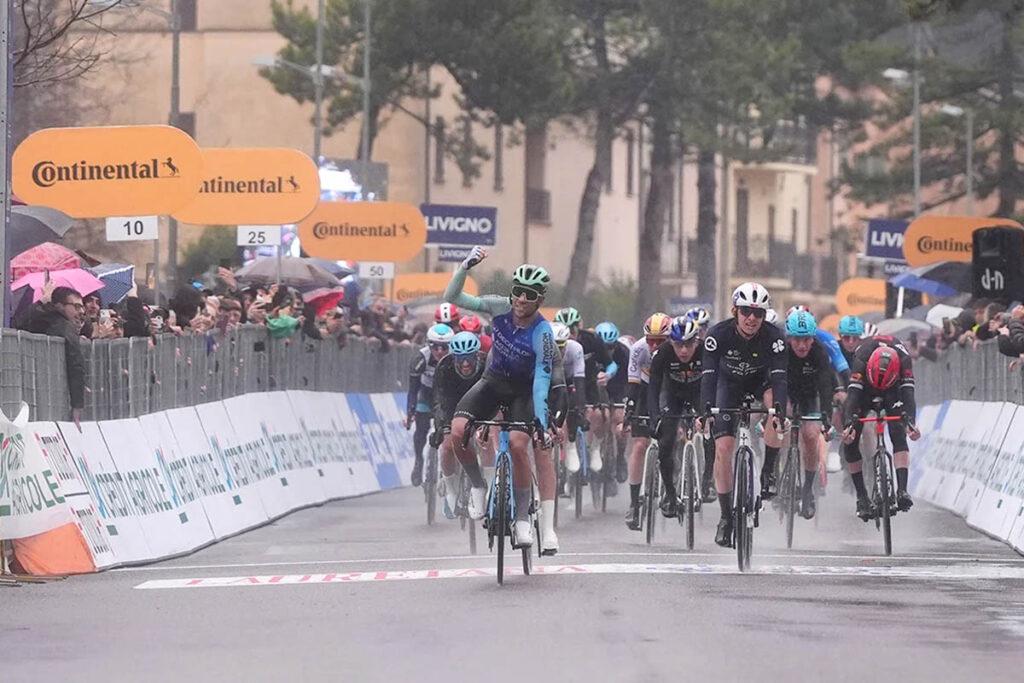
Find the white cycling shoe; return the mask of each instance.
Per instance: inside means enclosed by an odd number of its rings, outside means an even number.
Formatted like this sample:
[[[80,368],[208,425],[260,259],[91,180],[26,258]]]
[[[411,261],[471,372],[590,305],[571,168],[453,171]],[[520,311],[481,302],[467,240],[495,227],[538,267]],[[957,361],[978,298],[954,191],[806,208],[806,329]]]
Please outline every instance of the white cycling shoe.
[[[565,462],[567,471],[574,474],[580,470],[581,464],[577,451],[574,447],[567,448]]]
[[[481,488],[471,487],[468,505],[468,512],[470,519],[477,520],[483,519],[486,512],[486,489]]]
[[[827,473],[838,473],[842,468],[839,451],[829,451],[827,455],[826,464]]]
[[[528,520],[517,520],[513,526],[513,547],[517,549],[527,547],[532,547],[534,540],[534,531],[533,524]]]
[[[588,456],[589,460],[589,469],[593,472],[600,472],[603,466],[600,444],[596,439],[595,441],[589,448]]]

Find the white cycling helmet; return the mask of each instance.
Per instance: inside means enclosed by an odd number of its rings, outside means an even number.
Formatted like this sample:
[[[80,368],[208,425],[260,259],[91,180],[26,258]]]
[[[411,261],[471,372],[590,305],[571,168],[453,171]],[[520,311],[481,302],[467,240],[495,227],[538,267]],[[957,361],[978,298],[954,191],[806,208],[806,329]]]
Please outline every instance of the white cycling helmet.
[[[565,344],[571,337],[571,333],[568,326],[560,322],[551,323],[555,342],[560,346]]]
[[[864,339],[869,338],[876,336],[879,332],[876,324],[868,322],[864,322],[864,331],[860,338]]]
[[[795,312],[802,311],[806,312],[810,312],[809,308],[806,305],[798,304],[789,308],[786,314],[787,321],[791,315]]]
[[[733,293],[732,299],[734,307],[745,306],[756,309],[769,310],[771,303],[771,299],[767,289],[758,283],[751,282],[747,282],[738,286]]]
[[[432,326],[427,333],[427,339],[429,344],[449,344],[455,335],[454,331],[447,324],[439,323]]]
[[[774,308],[769,308],[766,313],[765,321],[770,324],[776,324],[779,318],[777,313]]]

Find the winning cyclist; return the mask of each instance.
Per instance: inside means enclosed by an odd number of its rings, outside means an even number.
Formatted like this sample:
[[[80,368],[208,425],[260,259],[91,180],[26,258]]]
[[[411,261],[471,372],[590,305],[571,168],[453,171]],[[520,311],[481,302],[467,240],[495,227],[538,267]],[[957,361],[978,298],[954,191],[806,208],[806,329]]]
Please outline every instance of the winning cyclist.
[[[648,403],[652,415],[657,417],[654,433],[658,440],[658,455],[662,481],[666,494],[659,505],[664,517],[676,517],[678,510],[678,493],[675,487],[675,462],[674,451],[679,425],[678,419],[665,416],[694,411],[700,400],[702,373],[702,351],[699,338],[699,326],[693,321],[681,316],[672,324],[668,341],[660,345],[653,355],[648,393]],[[702,425],[699,419],[694,426],[694,430],[702,430]]]
[[[480,339],[466,330],[454,335],[449,346],[451,352],[438,363],[434,376],[433,405],[434,433],[432,445],[440,449],[440,468],[444,483],[445,497],[444,515],[453,520],[459,491],[456,463],[450,433],[457,404],[482,376],[485,366],[485,358],[480,355]]]
[[[788,344],[788,384],[791,413],[801,416],[822,415],[822,411],[830,407],[836,380],[835,374],[827,352],[816,338],[817,324],[812,314],[803,310],[796,310],[789,315],[785,325]],[[813,486],[818,473],[819,459],[819,444],[822,428],[827,427],[824,416],[820,422],[808,420],[801,423],[799,435],[804,469],[801,514],[806,519],[813,519],[816,510]]]
[[[896,500],[899,510],[907,512],[914,504],[907,490],[909,461],[908,437],[916,441],[921,435],[914,423],[916,413],[915,388],[911,357],[903,345],[893,337],[876,336],[862,342],[854,354],[854,363],[843,412],[845,455],[857,495],[857,515],[866,522],[876,513],[868,496],[864,481],[859,441],[863,425],[858,419],[870,409],[874,398],[881,398],[883,408],[888,415],[904,414],[907,426],[900,422],[888,422],[888,432],[893,448],[893,459],[896,470],[897,488]]]
[[[415,423],[413,439],[415,460],[411,480],[413,487],[422,485],[423,453],[430,427],[433,383],[436,368],[441,359],[448,354],[450,342],[454,335],[453,331],[447,324],[437,323],[428,330],[427,336],[428,344],[420,349],[413,359],[410,371],[407,399],[407,412],[404,425],[407,430]]]
[[[605,387],[609,404],[624,404],[625,400],[628,374],[625,370],[629,366],[630,356],[630,347],[621,341],[620,333],[616,325],[610,322],[602,322],[595,329],[595,333],[605,345],[615,365],[622,370],[617,372],[609,378]],[[625,435],[622,427],[623,423],[624,409],[616,407],[610,411],[611,425],[606,425],[606,429],[612,428],[616,439],[614,473],[609,467],[607,479],[607,496],[613,496],[617,494],[616,480],[626,481],[627,472],[624,452],[625,442]]]
[[[492,347],[484,375],[459,403],[452,424],[452,441],[456,454],[471,481],[470,517],[481,520],[485,513],[486,485],[474,455],[464,444],[465,431],[471,421],[491,419],[501,405],[508,405],[511,414],[504,417],[514,421],[535,423],[538,450],[549,450],[552,442],[548,429],[547,401],[556,352],[551,326],[539,313],[550,278],[546,270],[536,265],[522,264],[513,272],[511,296],[490,295],[481,297],[470,296],[462,291],[468,271],[486,257],[486,250],[476,246],[455,272],[444,294],[445,300],[468,309],[492,314]],[[520,430],[510,433],[510,449],[514,467],[516,518],[513,528],[513,540],[516,547],[533,546],[533,529],[528,518],[531,495],[531,470],[528,458],[529,436]],[[554,490],[554,464],[550,468],[538,469],[539,488]],[[541,501],[541,517],[554,517],[554,495],[550,499]]]
[[[766,407],[780,405],[785,410],[787,398],[785,341],[777,327],[763,323],[770,304],[770,295],[762,285],[747,281],[733,291],[733,318],[725,320],[712,327],[704,343],[702,388],[702,404],[727,409],[739,407],[747,394],[762,398]],[[715,540],[718,545],[728,547],[732,540],[732,518],[733,454],[735,446],[735,417],[729,414],[715,415],[713,431],[716,441],[715,481],[722,513]],[[765,432],[765,461],[762,470],[762,498],[768,500],[776,494],[775,465],[782,442],[783,415],[777,415],[769,420]]]
[[[633,437],[632,448],[628,458],[628,479],[630,491],[630,504],[626,514],[626,527],[636,531],[640,530],[641,503],[639,498],[644,470],[644,459],[650,440],[651,434],[649,425],[631,423],[631,417],[649,417],[648,388],[653,352],[666,340],[672,324],[671,320],[665,313],[653,313],[645,322],[643,328],[644,338],[636,341],[631,347],[628,371],[627,399],[624,420]]]
[[[570,329],[571,336],[583,347],[586,366],[585,403],[591,405],[600,404],[599,386],[604,384],[617,373],[618,367],[612,359],[605,345],[594,332],[582,328],[582,319],[577,309],[570,307],[559,309],[554,320],[564,324]],[[598,441],[593,435],[601,434],[604,421],[602,412],[597,409],[590,409],[586,416],[589,423],[588,449],[589,467],[594,472],[600,471],[603,465]]]

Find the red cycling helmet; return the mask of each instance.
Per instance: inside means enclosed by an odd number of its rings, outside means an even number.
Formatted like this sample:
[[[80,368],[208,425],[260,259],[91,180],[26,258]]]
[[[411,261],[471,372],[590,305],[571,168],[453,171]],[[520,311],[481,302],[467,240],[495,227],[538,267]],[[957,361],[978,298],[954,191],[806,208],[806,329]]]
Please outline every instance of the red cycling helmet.
[[[866,371],[869,384],[874,388],[881,391],[887,390],[895,384],[900,374],[901,365],[898,353],[894,348],[886,346],[880,346],[873,351],[868,361]]]
[[[489,352],[492,346],[492,337],[487,334],[480,334],[481,352],[485,354]]]
[[[461,314],[458,308],[454,304],[444,303],[438,306],[434,313],[435,322],[452,325],[454,323],[458,323]]]
[[[477,335],[481,334],[483,327],[481,319],[476,315],[469,315],[467,316],[463,316],[459,321],[459,326],[462,331],[470,332]]]

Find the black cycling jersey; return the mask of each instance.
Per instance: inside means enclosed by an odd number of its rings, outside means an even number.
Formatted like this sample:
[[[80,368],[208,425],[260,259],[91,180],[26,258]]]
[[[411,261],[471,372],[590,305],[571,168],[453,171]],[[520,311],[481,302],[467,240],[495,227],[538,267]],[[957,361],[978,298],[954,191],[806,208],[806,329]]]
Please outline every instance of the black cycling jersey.
[[[830,409],[832,393],[836,385],[836,375],[827,351],[819,342],[814,341],[807,356],[801,359],[793,352],[792,348],[788,348],[788,369],[787,376],[789,397],[799,414],[806,415]]]
[[[576,339],[583,347],[585,363],[586,378],[588,382],[596,381],[598,373],[605,370],[612,361],[612,357],[607,347],[593,331],[581,329]],[[622,367],[625,373],[626,367]]]
[[[854,362],[854,356],[856,352],[856,348],[852,351],[847,351],[846,347],[840,343],[840,349],[846,361],[848,366],[852,369]]]
[[[435,428],[448,427],[455,414],[456,407],[461,399],[477,382],[481,377],[486,367],[484,358],[478,357],[477,366],[473,374],[468,377],[461,375],[456,368],[453,355],[448,355],[439,362],[434,373],[433,402],[432,410],[435,422]]]
[[[411,416],[417,411],[417,403],[427,406],[422,412],[430,412],[430,407],[432,403],[432,389],[434,382],[434,375],[438,363],[431,354],[429,345],[421,348],[414,354],[410,369],[409,384],[407,395],[407,414]]]
[[[606,388],[609,399],[612,403],[619,403],[624,401],[626,396],[626,387],[628,378],[629,356],[630,355],[629,348],[617,341],[611,347],[611,356],[612,360],[617,366],[616,374],[608,381]]]
[[[704,342],[703,373],[701,388],[702,404],[709,404],[721,408],[735,408],[742,399],[742,393],[753,393],[760,399],[760,394],[769,387],[773,390],[773,401],[786,410],[787,402],[787,372],[786,343],[779,329],[769,324],[763,324],[753,338],[747,339],[740,334],[736,318],[730,318],[719,323],[711,328]],[[719,388],[721,384],[728,385],[730,390],[722,394],[723,401],[719,402]]]
[[[886,409],[895,410],[897,401],[902,404],[899,409],[913,420],[916,415],[915,387],[911,356],[902,343],[890,336],[877,336],[862,341],[855,352],[851,366],[851,376],[843,412],[844,424],[850,424],[856,417],[862,417],[874,398],[882,396]],[[896,349],[900,363],[900,375],[895,385],[888,390],[879,391],[871,387],[866,378],[867,363],[872,353],[881,346],[888,346]]]
[[[685,363],[679,359],[671,343],[666,341],[657,348],[652,357],[647,401],[652,415],[656,416],[665,410],[681,411],[688,403],[693,411],[701,411],[700,399],[701,395],[702,365],[703,350],[699,345],[690,361]]]

